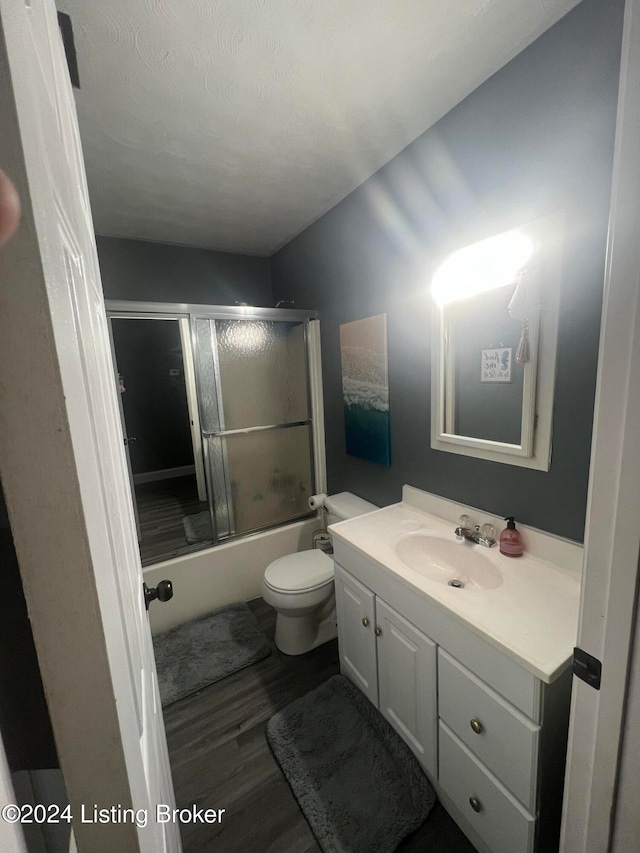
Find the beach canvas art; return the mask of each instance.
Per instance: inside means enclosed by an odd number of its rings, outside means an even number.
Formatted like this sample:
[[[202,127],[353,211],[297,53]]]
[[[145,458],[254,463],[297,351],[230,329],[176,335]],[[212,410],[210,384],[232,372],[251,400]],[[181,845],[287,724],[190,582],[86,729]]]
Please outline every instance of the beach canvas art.
[[[342,371],[342,381],[345,419],[346,449],[348,454],[387,466],[391,464],[390,453],[389,402],[386,315],[380,315],[340,325],[340,340]]]

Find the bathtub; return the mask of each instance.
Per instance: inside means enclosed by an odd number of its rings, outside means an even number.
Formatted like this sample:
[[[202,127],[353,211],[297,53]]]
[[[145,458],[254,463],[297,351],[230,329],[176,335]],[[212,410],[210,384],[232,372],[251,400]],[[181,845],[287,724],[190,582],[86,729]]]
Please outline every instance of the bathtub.
[[[149,587],[155,587],[160,580],[168,579],[173,582],[174,596],[168,603],[153,601],[148,609],[152,634],[163,632],[177,625],[204,615],[214,609],[233,602],[248,601],[261,595],[261,583],[265,568],[272,561],[287,554],[312,548],[312,533],[321,526],[316,517],[249,536],[211,548],[165,561],[143,569],[143,579]]]

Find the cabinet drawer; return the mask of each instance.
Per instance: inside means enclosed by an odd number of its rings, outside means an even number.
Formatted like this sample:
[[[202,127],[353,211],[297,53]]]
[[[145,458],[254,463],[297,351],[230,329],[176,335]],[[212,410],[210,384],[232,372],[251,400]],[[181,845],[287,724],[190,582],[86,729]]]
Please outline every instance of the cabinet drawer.
[[[537,758],[540,727],[533,723],[488,686],[443,650],[439,649],[438,667],[439,703],[439,716],[456,735],[531,812],[536,812],[537,778]]]
[[[535,834],[535,818],[524,809],[448,728],[441,720],[439,744],[439,781],[444,791],[469,824],[478,834],[492,853],[532,853]],[[477,811],[471,806],[471,799],[476,804]]]

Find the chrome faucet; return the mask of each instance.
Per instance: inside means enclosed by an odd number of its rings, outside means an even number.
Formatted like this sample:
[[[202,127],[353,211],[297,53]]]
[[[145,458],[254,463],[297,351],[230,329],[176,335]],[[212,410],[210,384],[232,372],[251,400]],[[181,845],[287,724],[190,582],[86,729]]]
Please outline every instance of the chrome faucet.
[[[475,525],[474,530],[469,526],[459,526],[455,528],[455,535],[457,539],[464,540],[487,547],[491,547],[496,544],[495,533],[495,528],[490,524],[484,524],[481,529],[479,525]]]

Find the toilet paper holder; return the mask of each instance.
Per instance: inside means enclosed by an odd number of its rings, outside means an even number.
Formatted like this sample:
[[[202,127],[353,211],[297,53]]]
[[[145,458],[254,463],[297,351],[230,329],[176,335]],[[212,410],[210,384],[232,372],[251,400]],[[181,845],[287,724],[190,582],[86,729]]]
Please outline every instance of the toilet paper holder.
[[[317,549],[327,554],[332,554],[333,550],[330,533],[323,529],[319,529],[312,534],[313,549]]]

